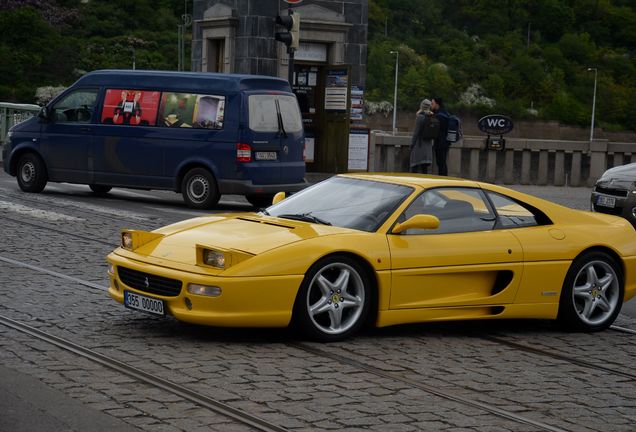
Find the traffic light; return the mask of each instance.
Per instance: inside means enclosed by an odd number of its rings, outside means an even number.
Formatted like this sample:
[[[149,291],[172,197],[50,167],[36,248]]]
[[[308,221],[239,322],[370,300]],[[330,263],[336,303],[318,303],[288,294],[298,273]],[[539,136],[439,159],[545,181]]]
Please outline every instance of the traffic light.
[[[299,38],[300,16],[298,13],[291,13],[288,15],[278,15],[275,20],[276,25],[282,26],[287,31],[281,32],[275,32],[275,39],[285,44],[288,48],[288,50],[296,50],[299,46]]]

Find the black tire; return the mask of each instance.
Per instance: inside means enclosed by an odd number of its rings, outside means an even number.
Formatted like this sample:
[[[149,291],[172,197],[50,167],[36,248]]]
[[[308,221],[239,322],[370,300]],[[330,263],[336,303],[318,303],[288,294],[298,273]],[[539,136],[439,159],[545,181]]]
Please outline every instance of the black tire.
[[[88,185],[95,195],[106,195],[112,188],[111,186],[92,184]]]
[[[261,194],[259,195],[247,195],[246,197],[247,201],[251,204],[256,208],[265,208],[271,206],[273,199],[274,195],[270,194]]]
[[[357,261],[349,257],[336,255],[321,259],[312,266],[305,276],[296,299],[294,310],[294,325],[306,337],[313,340],[328,342],[343,340],[355,334],[366,322],[372,300],[371,280],[367,272]]]
[[[21,190],[25,192],[36,193],[41,192],[46,186],[48,179],[48,175],[44,161],[37,155],[33,153],[28,153],[21,156],[18,162],[16,174],[18,184]]]
[[[218,202],[220,198],[217,185],[214,176],[207,170],[203,168],[193,168],[185,174],[181,185],[181,189],[184,200],[189,207],[197,209],[208,209],[214,207]]]
[[[589,332],[599,331],[608,327],[614,322],[620,311],[624,294],[624,279],[621,268],[612,257],[606,253],[597,251],[592,251],[583,254],[574,260],[565,278],[559,305],[558,320],[561,325],[570,330]]]

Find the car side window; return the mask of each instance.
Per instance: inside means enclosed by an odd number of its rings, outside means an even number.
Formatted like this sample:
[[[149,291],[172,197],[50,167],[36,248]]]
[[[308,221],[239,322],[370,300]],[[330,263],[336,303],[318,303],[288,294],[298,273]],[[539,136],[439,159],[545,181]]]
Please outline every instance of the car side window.
[[[424,214],[436,216],[440,221],[439,229],[418,230],[414,229],[405,231],[407,235],[437,234],[470,232],[491,230],[495,227],[496,218],[483,194],[480,189],[470,188],[437,188],[424,191],[420,196],[413,201],[405,211],[403,220],[406,220],[417,214]]]
[[[64,123],[90,123],[96,102],[98,89],[91,89],[89,90],[84,89],[71,92],[60,100],[56,102],[52,109],[53,118],[55,122]]]
[[[497,228],[509,228],[535,226],[540,224],[541,216],[543,215],[535,215],[531,209],[527,208],[510,198],[495,192],[487,191],[487,194],[494,207],[498,217]]]

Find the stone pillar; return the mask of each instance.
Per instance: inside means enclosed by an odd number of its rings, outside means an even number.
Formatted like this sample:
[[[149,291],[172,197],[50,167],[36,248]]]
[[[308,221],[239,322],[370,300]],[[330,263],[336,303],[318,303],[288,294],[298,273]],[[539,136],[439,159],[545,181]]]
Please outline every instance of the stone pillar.
[[[474,148],[470,150],[470,158],[469,179],[479,180],[479,168],[480,150]]]
[[[547,185],[548,181],[548,175],[549,153],[547,150],[541,150],[539,153],[539,161],[538,174],[537,185]]]
[[[574,151],[572,155],[571,172],[571,176],[570,185],[575,187],[580,186],[581,182],[581,173],[582,153],[578,151]]]
[[[486,177],[488,182],[495,182],[496,180],[497,155],[498,151],[489,150],[487,156],[487,166]]]
[[[504,184],[514,184],[514,154],[515,154],[514,150],[505,150],[504,173]]]
[[[590,152],[591,156],[590,167],[590,174],[587,182],[588,186],[593,186],[607,168],[607,156],[608,140],[594,140],[590,145]]]
[[[565,185],[565,153],[561,151],[557,151],[555,155],[555,160],[554,183],[555,186],[561,186]]]
[[[530,178],[531,160],[531,150],[523,150],[522,153],[521,177],[521,184],[526,185],[530,184],[531,176]]]

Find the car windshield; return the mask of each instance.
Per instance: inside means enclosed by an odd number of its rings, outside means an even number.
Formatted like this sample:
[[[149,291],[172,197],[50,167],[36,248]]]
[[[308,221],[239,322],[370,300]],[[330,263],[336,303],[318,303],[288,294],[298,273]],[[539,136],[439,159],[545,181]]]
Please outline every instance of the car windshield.
[[[414,191],[411,187],[374,181],[341,177],[333,177],[300,192],[279,203],[268,208],[265,213],[272,216],[360,230],[370,232],[376,231],[381,224],[392,214],[400,203]]]

